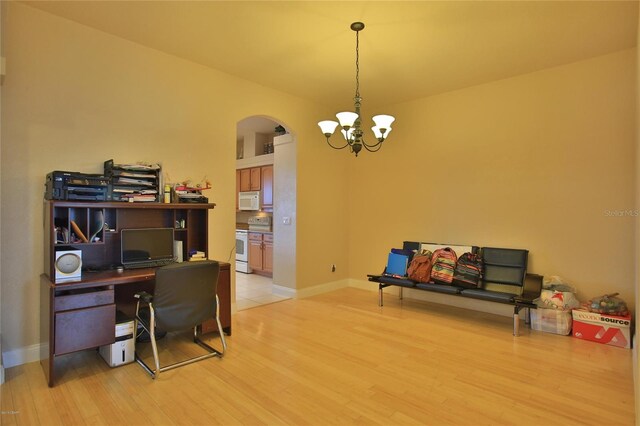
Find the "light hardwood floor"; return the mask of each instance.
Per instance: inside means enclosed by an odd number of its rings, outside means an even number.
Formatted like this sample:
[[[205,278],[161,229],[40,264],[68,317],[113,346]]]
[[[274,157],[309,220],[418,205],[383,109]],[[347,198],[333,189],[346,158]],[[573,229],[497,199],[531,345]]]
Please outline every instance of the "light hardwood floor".
[[[55,388],[48,388],[38,362],[8,369],[6,382],[1,388],[2,425],[97,424],[251,424],[329,425],[333,424],[576,425],[634,425],[634,404],[631,351],[581,340],[523,329],[520,338],[511,337],[511,318],[446,307],[387,296],[384,308],[378,308],[376,292],[349,288],[305,299],[289,300],[238,312],[233,318],[233,335],[228,338],[229,349],[224,359],[211,359],[164,373],[154,382],[136,363],[111,369],[92,350],[59,358],[61,377]],[[179,335],[162,340],[163,347],[173,343],[171,353],[164,347],[164,355],[179,356],[188,347]]]

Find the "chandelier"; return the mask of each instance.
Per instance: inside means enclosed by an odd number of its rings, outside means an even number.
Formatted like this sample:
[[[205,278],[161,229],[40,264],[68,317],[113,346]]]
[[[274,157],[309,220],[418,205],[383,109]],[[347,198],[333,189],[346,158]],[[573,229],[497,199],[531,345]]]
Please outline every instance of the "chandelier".
[[[335,149],[341,149],[349,147],[351,152],[355,153],[356,157],[363,147],[368,151],[375,152],[381,148],[383,142],[391,131],[391,123],[396,119],[392,116],[388,115],[378,115],[371,117],[375,125],[371,128],[377,141],[373,144],[369,144],[365,142],[361,126],[360,109],[362,99],[359,92],[359,32],[363,30],[365,26],[363,22],[355,22],[350,25],[351,30],[356,31],[356,88],[354,100],[354,104],[355,112],[346,111],[337,113],[336,115],[338,122],[330,120],[320,121],[318,124],[326,138],[328,145]],[[337,146],[331,143],[330,138],[339,124],[341,127],[341,132],[346,142],[343,146]]]

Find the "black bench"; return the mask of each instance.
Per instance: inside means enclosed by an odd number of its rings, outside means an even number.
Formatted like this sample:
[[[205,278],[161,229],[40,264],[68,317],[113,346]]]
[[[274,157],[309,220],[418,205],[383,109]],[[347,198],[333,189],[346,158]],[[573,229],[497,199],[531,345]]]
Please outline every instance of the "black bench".
[[[535,309],[536,305],[533,301],[540,296],[542,285],[542,276],[526,272],[528,257],[528,250],[485,247],[460,246],[406,241],[403,245],[403,249],[414,250],[422,248],[434,249],[440,247],[452,247],[460,257],[459,251],[480,251],[484,263],[482,279],[479,287],[471,289],[453,285],[433,283],[419,283],[409,279],[383,275],[368,275],[369,281],[378,282],[379,292],[379,306],[383,306],[383,288],[397,285],[400,289],[400,298],[402,298],[402,288],[409,288],[505,304],[514,305],[513,324],[513,336],[519,336],[519,313],[521,309],[525,309],[526,322],[529,323],[530,313],[529,309]]]

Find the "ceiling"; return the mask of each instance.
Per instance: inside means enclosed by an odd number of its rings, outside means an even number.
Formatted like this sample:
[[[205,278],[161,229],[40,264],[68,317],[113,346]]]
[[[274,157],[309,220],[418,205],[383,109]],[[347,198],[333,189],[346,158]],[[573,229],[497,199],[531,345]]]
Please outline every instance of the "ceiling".
[[[355,33],[348,28],[353,21],[363,21],[367,27],[360,33],[360,87],[363,103],[372,106],[392,104],[509,77],[634,47],[637,41],[638,2],[554,1],[469,1],[282,1],[27,1],[29,5],[114,35],[315,102],[335,107],[350,107],[355,89]]]

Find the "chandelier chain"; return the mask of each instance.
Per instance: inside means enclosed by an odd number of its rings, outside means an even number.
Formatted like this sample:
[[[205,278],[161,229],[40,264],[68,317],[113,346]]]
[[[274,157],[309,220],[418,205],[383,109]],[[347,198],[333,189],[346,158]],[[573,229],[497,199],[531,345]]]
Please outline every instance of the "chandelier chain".
[[[356,31],[356,90],[355,97],[358,98],[360,97],[359,92],[359,31]]]

